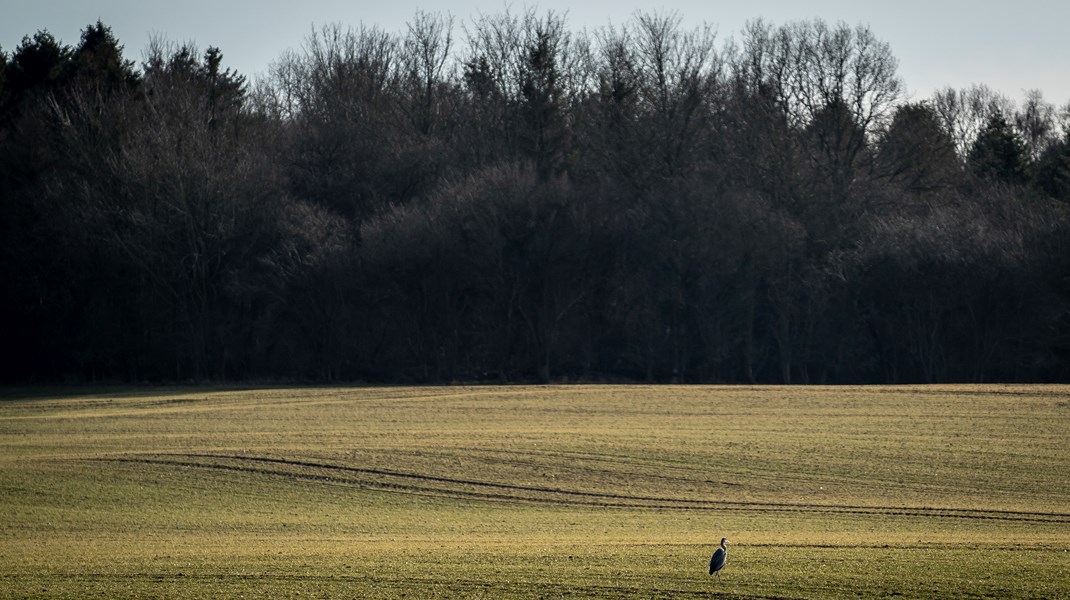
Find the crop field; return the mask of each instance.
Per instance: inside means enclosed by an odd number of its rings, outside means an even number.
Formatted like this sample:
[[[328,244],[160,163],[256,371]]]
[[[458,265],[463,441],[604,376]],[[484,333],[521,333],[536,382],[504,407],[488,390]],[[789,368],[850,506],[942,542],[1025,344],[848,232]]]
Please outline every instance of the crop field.
[[[0,390],[0,598],[776,598],[957,597],[1070,598],[1070,386],[835,387],[550,386],[531,387],[183,389],[176,388]],[[709,557],[722,537],[730,539],[727,567],[715,577],[707,574]]]

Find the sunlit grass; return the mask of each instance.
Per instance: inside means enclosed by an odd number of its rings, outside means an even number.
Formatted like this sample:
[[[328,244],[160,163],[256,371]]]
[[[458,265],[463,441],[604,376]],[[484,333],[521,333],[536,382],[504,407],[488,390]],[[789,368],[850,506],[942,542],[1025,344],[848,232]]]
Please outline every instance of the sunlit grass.
[[[170,390],[163,389],[13,394],[0,407],[0,597],[520,597],[888,597],[1070,597],[1070,388],[1053,386],[799,388],[575,386],[551,387]],[[730,538],[729,564],[720,576],[708,577],[705,563],[720,537]]]

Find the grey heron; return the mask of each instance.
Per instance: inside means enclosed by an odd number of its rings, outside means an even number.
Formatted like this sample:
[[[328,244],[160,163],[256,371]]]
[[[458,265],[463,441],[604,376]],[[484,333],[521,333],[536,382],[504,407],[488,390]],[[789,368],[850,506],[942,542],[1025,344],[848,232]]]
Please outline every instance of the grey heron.
[[[710,561],[709,573],[712,574],[721,570],[725,566],[727,558],[727,547],[728,541],[725,537],[721,539],[720,546],[713,554]]]

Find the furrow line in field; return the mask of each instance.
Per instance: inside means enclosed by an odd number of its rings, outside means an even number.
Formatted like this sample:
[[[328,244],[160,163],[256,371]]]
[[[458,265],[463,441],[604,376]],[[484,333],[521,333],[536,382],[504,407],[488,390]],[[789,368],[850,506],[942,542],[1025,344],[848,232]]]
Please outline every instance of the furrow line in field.
[[[913,517],[925,517],[1070,524],[1070,513],[1036,512],[940,507],[841,505],[781,502],[732,501],[665,497],[562,489],[544,486],[494,482],[332,464],[319,462],[268,457],[210,454],[165,454],[156,456],[118,457],[99,459],[117,462],[152,464],[243,472],[279,477],[351,485],[363,488],[461,498],[561,505],[690,510],[725,510],[759,512],[801,512]],[[270,465],[275,468],[263,468],[255,465]]]
[[[361,488],[446,498],[452,498],[523,503],[602,507],[660,509],[678,509],[682,506],[674,505],[670,499],[668,505],[646,502],[626,502],[626,497],[563,491],[554,493],[589,496],[589,499],[553,498],[504,493],[483,492],[454,488],[446,488],[408,483],[399,483],[325,475],[234,465],[190,461],[140,458],[136,459],[110,458],[103,461],[161,465],[256,474],[325,483],[351,485]],[[504,487],[497,484],[472,484],[484,487]]]

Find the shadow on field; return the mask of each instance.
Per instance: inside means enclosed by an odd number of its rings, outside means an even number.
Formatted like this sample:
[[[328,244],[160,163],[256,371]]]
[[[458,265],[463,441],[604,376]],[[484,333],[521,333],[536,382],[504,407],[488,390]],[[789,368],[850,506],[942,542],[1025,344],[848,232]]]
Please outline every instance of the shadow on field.
[[[241,386],[207,386],[192,384],[187,386],[175,385],[162,385],[156,386],[141,384],[135,386],[107,385],[92,385],[81,384],[68,386],[60,385],[53,386],[13,387],[0,387],[0,401],[64,400],[78,398],[84,398],[88,400],[154,398],[162,396],[177,396],[193,394],[208,394],[220,392],[240,392],[265,389],[263,387]]]

